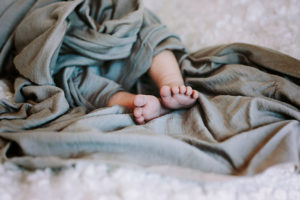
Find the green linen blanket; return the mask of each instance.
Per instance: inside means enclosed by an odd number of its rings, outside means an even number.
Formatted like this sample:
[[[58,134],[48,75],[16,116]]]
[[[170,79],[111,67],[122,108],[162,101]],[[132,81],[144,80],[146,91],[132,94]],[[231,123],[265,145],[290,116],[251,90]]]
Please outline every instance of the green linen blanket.
[[[9,79],[13,82],[14,99],[10,101],[6,99],[0,99],[0,140],[1,158],[3,162],[12,162],[25,167],[54,167],[67,165],[82,160],[95,160],[107,163],[130,163],[144,166],[167,165],[190,168],[210,172],[241,175],[258,173],[273,165],[289,162],[299,166],[300,132],[300,61],[276,51],[248,44],[230,44],[201,49],[194,53],[188,53],[178,37],[161,24],[158,18],[145,8],[139,0],[76,0],[70,1],[50,0],[5,0],[0,2],[0,48],[0,69],[1,77]],[[110,96],[118,91],[125,90],[138,93],[158,93],[146,73],[151,64],[152,57],[164,49],[169,49],[174,52],[179,63],[186,83],[201,93],[196,105],[189,109],[177,110],[153,120],[144,125],[136,125],[130,112],[121,106],[105,107]]]

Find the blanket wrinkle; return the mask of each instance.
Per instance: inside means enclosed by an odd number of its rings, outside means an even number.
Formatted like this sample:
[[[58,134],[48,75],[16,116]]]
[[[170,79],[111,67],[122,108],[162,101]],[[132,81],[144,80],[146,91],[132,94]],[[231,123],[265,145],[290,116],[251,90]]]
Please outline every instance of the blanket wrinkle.
[[[34,4],[30,1],[24,1],[24,10],[15,0],[9,8],[17,11],[11,21],[12,25],[0,33],[0,41],[4,41],[0,54],[0,74],[5,75],[7,68],[19,71],[9,75],[14,77],[14,99],[0,99],[0,150],[5,161],[32,168],[62,166],[92,157],[103,163],[132,163],[144,166],[169,165],[216,173],[240,175],[251,175],[259,173],[274,165],[290,162],[299,167],[300,99],[300,61],[277,51],[250,44],[237,43],[214,46],[191,53],[181,42],[179,37],[162,24],[155,15],[143,7],[142,0],[71,0],[67,1],[59,0],[48,1],[37,0]],[[121,106],[105,107],[109,98],[116,92],[125,90],[142,92],[153,94],[157,89],[145,74],[151,65],[152,57],[165,49],[172,50],[177,58],[186,84],[191,86],[200,92],[196,105],[188,109],[177,110],[155,119],[144,125],[136,125],[127,109]],[[6,19],[8,13],[0,8],[0,21]],[[6,25],[0,22],[0,30]]]
[[[202,59],[207,57],[211,58],[217,58],[213,55],[217,55],[217,57],[225,55],[231,55],[231,59],[227,60],[223,60],[226,62],[220,62],[223,64],[227,64],[228,60],[232,65],[234,60],[238,60],[237,55],[244,59],[238,61],[240,62],[238,63],[248,65],[252,63],[257,67],[268,70],[269,73],[277,72],[294,78],[299,79],[300,75],[300,71],[298,70],[295,71],[294,67],[298,68],[299,64],[294,64],[300,62],[297,59],[285,54],[276,51],[268,48],[263,47],[257,48],[257,45],[246,44],[242,43],[235,43],[231,44],[219,45],[205,48],[195,52],[190,55],[191,60],[195,62],[201,62]],[[274,56],[265,56],[266,52]],[[261,63],[265,63],[265,65],[260,66]],[[246,63],[242,63],[245,59]],[[232,48],[228,48],[229,45]],[[245,57],[246,55],[247,59],[243,58]]]

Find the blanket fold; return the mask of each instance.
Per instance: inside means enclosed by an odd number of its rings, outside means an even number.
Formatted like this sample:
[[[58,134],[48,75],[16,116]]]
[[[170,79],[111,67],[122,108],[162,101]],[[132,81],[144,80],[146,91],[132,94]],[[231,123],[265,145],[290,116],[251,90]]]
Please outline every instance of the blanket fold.
[[[239,43],[222,45],[206,48],[190,54],[177,36],[169,31],[150,11],[144,9],[141,1],[125,0],[116,1],[106,0],[43,1],[27,4],[29,12],[20,11],[19,15],[26,16],[21,22],[13,22],[19,25],[0,35],[3,46],[0,55],[1,61],[0,72],[2,76],[9,69],[18,71],[14,75],[14,99],[10,101],[6,99],[0,99],[0,144],[2,159],[22,166],[31,168],[63,165],[77,162],[81,160],[96,160],[107,163],[132,163],[144,166],[169,165],[225,174],[248,175],[259,173],[271,166],[282,163],[292,163],[299,167],[300,127],[300,60],[273,50],[253,45]],[[195,106],[189,109],[177,110],[153,120],[144,125],[136,125],[127,109],[119,106],[105,107],[109,97],[118,91],[127,90],[133,92],[150,88],[150,93],[157,89],[143,78],[152,63],[152,57],[165,49],[173,50],[178,60],[186,84],[199,91],[200,95]]]

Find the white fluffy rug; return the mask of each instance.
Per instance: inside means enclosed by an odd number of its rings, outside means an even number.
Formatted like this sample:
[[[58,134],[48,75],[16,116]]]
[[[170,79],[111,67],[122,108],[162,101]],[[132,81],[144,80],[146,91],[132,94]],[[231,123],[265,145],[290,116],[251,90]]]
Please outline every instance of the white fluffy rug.
[[[236,42],[244,42],[263,46],[275,49],[300,59],[300,0],[276,0],[272,1],[264,0],[176,0],[145,0],[145,6],[156,12],[162,20],[165,23],[173,30],[180,35],[184,42],[193,51],[203,47],[218,44]]]
[[[265,200],[269,199],[276,200],[295,200],[300,199],[300,175],[295,174],[295,169],[289,165],[274,167],[259,176],[239,178],[229,180],[217,178],[219,181],[189,181],[169,176],[160,175],[156,173],[148,172],[138,168],[121,168],[111,169],[104,165],[79,164],[75,168],[66,170],[58,174],[53,173],[49,169],[30,172],[23,172],[12,166],[0,165],[0,199],[3,200],[109,200],[188,200],[192,199],[221,200]]]
[[[293,200],[300,199],[300,176],[291,165],[277,166],[268,170],[264,173],[254,177],[232,178],[221,177],[199,173],[198,181],[180,179],[175,176],[160,175],[154,171],[144,170],[140,168],[126,167],[113,169],[103,164],[84,163],[56,174],[48,169],[32,171],[33,172],[23,171],[7,164],[0,164],[0,200],[52,200],[56,199],[67,200],[108,200],[145,200],[150,199],[161,200],[168,199],[172,200],[191,199],[240,199],[248,200],[253,199],[257,200],[274,199],[282,200],[289,199]],[[300,0],[278,0],[274,1],[260,0],[145,0],[145,5],[158,14],[162,21],[178,34],[192,51],[211,45],[235,42],[244,42],[261,45],[275,49],[300,59]],[[7,98],[11,96],[5,83],[0,81],[0,98]],[[213,176],[217,178],[212,181]]]

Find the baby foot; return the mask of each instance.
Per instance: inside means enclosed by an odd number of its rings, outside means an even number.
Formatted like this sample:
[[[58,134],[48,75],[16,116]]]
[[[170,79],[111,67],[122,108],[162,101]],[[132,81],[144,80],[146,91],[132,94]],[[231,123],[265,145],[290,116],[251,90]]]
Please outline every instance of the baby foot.
[[[161,101],[156,97],[151,95],[136,95],[134,99],[134,108],[133,112],[136,122],[140,124],[144,124],[149,121],[160,116],[170,111],[161,105]]]
[[[168,86],[164,86],[160,89],[160,93],[162,100],[163,105],[167,108],[172,109],[187,108],[192,106],[196,101],[199,95],[197,91],[192,89],[190,86],[186,86],[182,85],[183,86],[178,86],[172,87],[172,88]]]

